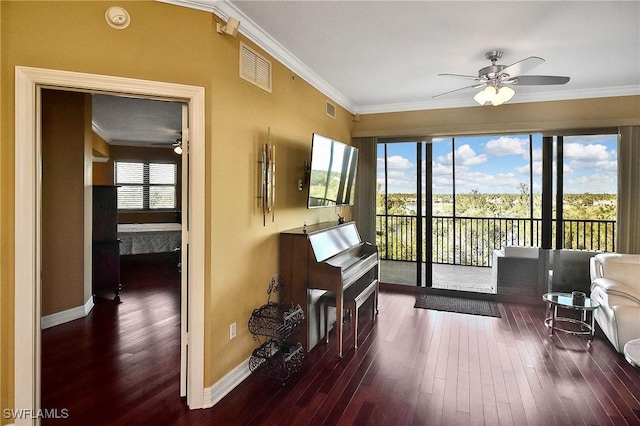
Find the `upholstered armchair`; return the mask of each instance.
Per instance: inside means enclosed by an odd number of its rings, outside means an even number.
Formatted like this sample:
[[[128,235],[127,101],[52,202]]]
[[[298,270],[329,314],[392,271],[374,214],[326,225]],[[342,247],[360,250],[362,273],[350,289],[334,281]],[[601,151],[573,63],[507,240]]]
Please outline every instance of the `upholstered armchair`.
[[[514,297],[520,300],[529,299],[538,299],[542,294],[540,287],[540,278],[541,264],[540,251],[537,247],[515,246],[507,246],[499,250],[494,250],[493,254],[492,277],[492,287],[497,290],[498,295]]]
[[[564,292],[581,291],[589,295],[592,280],[590,278],[590,259],[598,253],[593,251],[572,250],[568,249],[549,250],[549,260],[550,266],[548,280],[548,290],[554,292]]]
[[[613,346],[618,352],[622,352],[625,344],[629,341],[640,337],[640,255],[606,253],[597,255],[590,259],[591,289],[590,297],[599,303],[600,307],[594,313],[596,321]]]

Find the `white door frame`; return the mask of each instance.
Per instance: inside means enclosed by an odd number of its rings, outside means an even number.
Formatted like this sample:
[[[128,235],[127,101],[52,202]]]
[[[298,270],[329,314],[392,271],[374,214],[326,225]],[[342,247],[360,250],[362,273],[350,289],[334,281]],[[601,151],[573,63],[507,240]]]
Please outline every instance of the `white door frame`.
[[[15,72],[15,304],[14,308],[15,338],[14,396],[16,409],[40,410],[41,334],[41,202],[42,180],[41,166],[40,93],[42,88],[152,98],[187,103],[189,111],[189,147],[188,190],[189,196],[188,217],[183,216],[183,229],[186,223],[189,249],[188,263],[182,264],[188,275],[188,295],[186,318],[189,327],[188,336],[182,334],[182,346],[188,343],[187,368],[187,403],[190,409],[204,408],[204,289],[205,267],[204,257],[205,239],[205,151],[204,147],[205,91],[203,87],[73,72],[16,66]],[[39,424],[39,419],[16,419],[16,424]]]

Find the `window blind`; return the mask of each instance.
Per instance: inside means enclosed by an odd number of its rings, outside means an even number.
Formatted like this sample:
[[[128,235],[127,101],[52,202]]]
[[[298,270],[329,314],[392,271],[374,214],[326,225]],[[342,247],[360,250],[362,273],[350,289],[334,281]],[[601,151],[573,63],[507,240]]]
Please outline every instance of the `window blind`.
[[[175,163],[133,162],[126,162],[116,161],[115,166],[115,182],[118,186],[118,210],[142,210],[176,209],[176,183],[177,167]]]

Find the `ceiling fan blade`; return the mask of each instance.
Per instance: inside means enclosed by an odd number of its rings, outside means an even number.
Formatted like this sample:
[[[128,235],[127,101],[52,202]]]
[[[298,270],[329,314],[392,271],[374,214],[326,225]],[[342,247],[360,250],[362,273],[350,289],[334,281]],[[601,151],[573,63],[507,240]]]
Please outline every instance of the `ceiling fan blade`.
[[[570,77],[562,76],[553,76],[531,75],[526,76],[519,76],[512,79],[512,83],[508,84],[525,85],[560,85],[565,84],[570,81]]]
[[[506,74],[512,77],[515,77],[526,72],[543,63],[544,59],[535,56],[531,56],[508,66],[497,73],[498,77],[504,74]]]
[[[452,77],[457,78],[470,79],[480,81],[483,79],[477,76],[465,75],[455,74],[445,73],[441,73],[437,75],[439,76]]]
[[[459,91],[474,88],[478,88],[476,89],[482,88],[486,86],[486,83],[480,83],[482,84],[477,84],[460,88],[450,91],[442,93],[439,94],[432,97],[433,98],[435,98],[449,94]]]

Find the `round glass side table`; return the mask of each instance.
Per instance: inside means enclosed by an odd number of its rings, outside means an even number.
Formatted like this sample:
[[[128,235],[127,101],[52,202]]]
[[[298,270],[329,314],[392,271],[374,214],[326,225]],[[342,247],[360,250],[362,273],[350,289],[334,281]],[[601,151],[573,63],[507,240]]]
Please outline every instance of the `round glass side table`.
[[[635,339],[626,343],[623,349],[623,352],[626,360],[632,365],[637,368],[640,368],[640,339]]]
[[[547,303],[547,312],[545,320],[545,326],[550,329],[550,333],[549,337],[552,338],[555,331],[560,331],[569,334],[587,336],[590,342],[593,339],[595,331],[594,312],[599,307],[599,303],[587,297],[579,300],[574,300],[571,293],[550,292],[542,296],[543,300]],[[558,316],[558,308],[580,312],[580,317],[579,319],[562,316]],[[563,326],[564,323],[572,323],[578,325],[577,329],[570,329]]]

